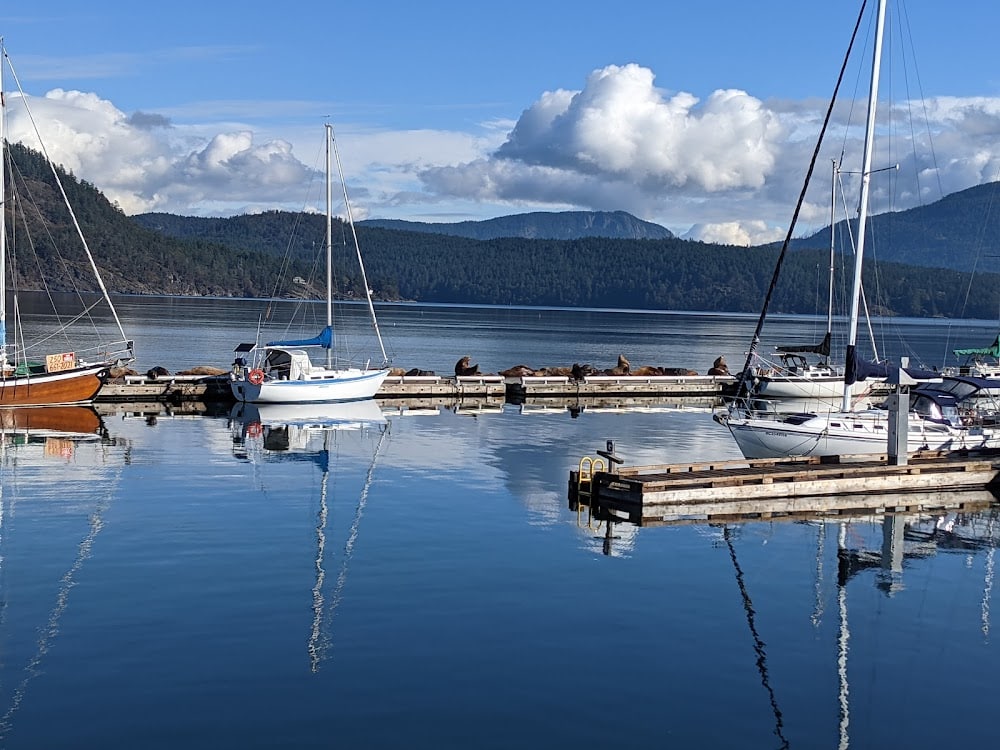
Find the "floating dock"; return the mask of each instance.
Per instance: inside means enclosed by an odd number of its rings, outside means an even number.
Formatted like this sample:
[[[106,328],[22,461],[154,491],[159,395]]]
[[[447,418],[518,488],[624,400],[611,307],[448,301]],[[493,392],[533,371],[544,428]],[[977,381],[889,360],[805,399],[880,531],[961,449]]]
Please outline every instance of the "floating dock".
[[[574,379],[567,376],[525,376],[507,379],[506,396],[508,401],[515,404],[552,398],[583,397],[590,398],[639,396],[652,397],[721,397],[725,388],[735,385],[735,378],[731,376],[692,375],[688,376],[623,376],[587,376],[582,379]]]
[[[691,520],[721,522],[737,518],[767,519],[800,515],[896,512],[905,512],[956,507],[963,490],[996,491],[1000,466],[1000,450],[972,452],[926,452],[910,456],[907,465],[891,465],[885,456],[764,459],[646,466],[612,469],[618,458],[609,452],[600,453],[603,458],[585,457],[569,477],[568,497],[571,510],[587,507],[598,518],[644,526]]]
[[[579,381],[566,377],[545,377],[539,376],[508,378],[500,375],[444,376],[402,376],[388,376],[376,395],[377,399],[435,399],[499,401],[516,404],[528,403],[570,405],[575,402],[581,405],[640,403],[653,398],[694,399],[701,405],[709,405],[720,397],[724,387],[732,384],[734,378],[726,376],[589,376]],[[147,375],[131,375],[105,383],[97,397],[97,402],[139,402],[158,401],[177,404],[188,401],[232,401],[229,373],[221,375],[162,375],[152,378]]]

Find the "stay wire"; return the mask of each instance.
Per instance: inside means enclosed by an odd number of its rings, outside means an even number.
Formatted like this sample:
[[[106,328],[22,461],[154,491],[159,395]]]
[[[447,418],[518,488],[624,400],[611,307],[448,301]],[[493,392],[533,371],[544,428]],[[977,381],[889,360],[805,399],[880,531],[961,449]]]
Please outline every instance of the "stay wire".
[[[780,273],[806,194],[832,114],[856,39],[864,16],[867,0],[863,0],[861,9],[852,34],[851,39],[840,70],[807,171],[799,197],[795,207],[791,221],[780,251],[764,302],[740,378],[736,396],[741,397],[748,393],[747,383],[750,377],[750,367],[759,347],[761,334],[772,295],[776,287]]]

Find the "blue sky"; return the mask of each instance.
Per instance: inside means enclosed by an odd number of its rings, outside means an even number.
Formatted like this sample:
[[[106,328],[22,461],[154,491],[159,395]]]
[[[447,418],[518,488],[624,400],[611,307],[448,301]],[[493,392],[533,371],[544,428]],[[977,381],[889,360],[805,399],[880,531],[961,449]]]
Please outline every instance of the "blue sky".
[[[306,190],[321,167],[322,127],[328,115],[335,126],[355,216],[438,221],[477,219],[535,210],[625,210],[692,238],[748,244],[783,237],[861,0],[820,3],[719,0],[711,3],[511,1],[496,5],[459,2],[274,3],[268,2],[80,3],[41,1],[0,10],[0,32],[51,156],[100,188],[129,214],[147,210],[206,216],[316,206]],[[949,13],[922,3],[890,3],[891,72],[886,74],[886,144],[879,163],[899,162],[899,172],[874,184],[872,211],[900,209],[1000,177],[1000,69],[993,52],[1000,9],[986,0],[971,0]],[[844,150],[844,170],[860,165],[857,124],[864,106],[841,105],[801,220],[803,230],[828,223],[830,160]],[[846,96],[865,96],[868,61],[857,55],[845,83]],[[9,138],[31,140],[26,117],[16,117],[10,95]]]

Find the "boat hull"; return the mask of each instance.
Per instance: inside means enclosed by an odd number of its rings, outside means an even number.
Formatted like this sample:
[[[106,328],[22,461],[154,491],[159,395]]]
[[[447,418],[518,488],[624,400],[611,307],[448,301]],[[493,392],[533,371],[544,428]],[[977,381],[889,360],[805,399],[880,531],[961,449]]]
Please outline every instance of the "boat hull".
[[[48,373],[0,377],[0,407],[13,406],[37,406],[82,403],[90,402],[95,398],[102,387],[108,366],[104,363]]]
[[[888,413],[865,412],[851,415],[815,415],[798,423],[784,419],[728,417],[726,424],[744,456],[749,459],[809,456],[826,456],[884,454],[888,452]],[[910,417],[907,439],[907,452],[923,450],[954,450],[993,447],[999,444],[993,433],[958,429]]]
[[[389,373],[390,369],[366,370],[352,368],[338,371],[334,374],[319,378],[275,380],[266,379],[258,384],[250,381],[247,374],[232,378],[231,387],[234,398],[240,402],[285,404],[306,403],[325,403],[349,401],[371,398],[375,395]]]
[[[0,408],[0,431],[11,433],[30,433],[48,435],[78,435],[89,436],[98,434],[102,426],[101,418],[92,407],[77,405],[62,405],[56,406],[6,407]]]
[[[759,378],[756,384],[755,395],[770,398],[797,399],[832,399],[839,398],[843,395],[845,384],[842,376],[817,377],[771,376],[765,376]],[[859,382],[851,385],[851,392],[854,397],[865,393],[868,387],[865,383]]]

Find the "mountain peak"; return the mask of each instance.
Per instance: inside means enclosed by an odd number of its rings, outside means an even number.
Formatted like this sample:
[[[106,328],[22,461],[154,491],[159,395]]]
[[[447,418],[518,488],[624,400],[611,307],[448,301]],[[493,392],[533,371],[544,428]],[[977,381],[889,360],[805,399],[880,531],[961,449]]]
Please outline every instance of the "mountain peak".
[[[506,238],[572,240],[587,237],[598,237],[618,239],[670,239],[674,236],[669,230],[657,224],[641,220],[624,211],[568,211],[564,212],[532,212],[478,221],[466,221],[451,223],[438,223],[383,219],[367,220],[359,223],[365,226],[404,231],[440,234],[482,240]]]

